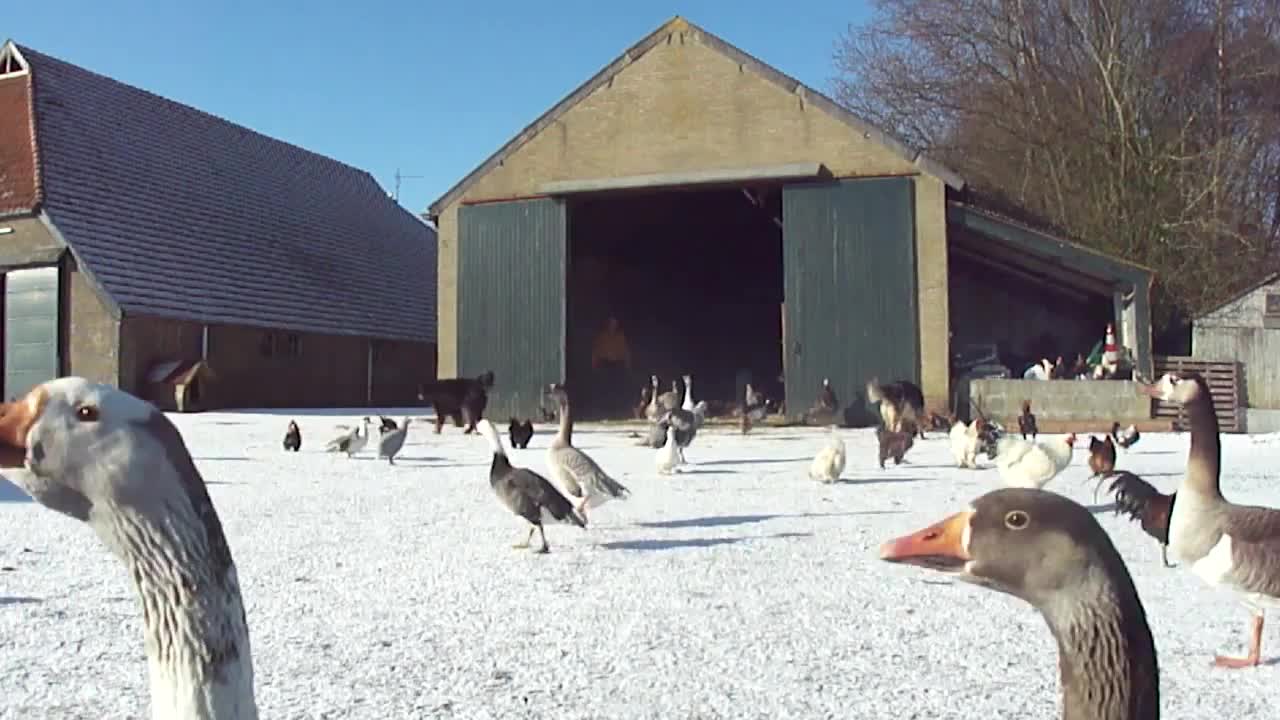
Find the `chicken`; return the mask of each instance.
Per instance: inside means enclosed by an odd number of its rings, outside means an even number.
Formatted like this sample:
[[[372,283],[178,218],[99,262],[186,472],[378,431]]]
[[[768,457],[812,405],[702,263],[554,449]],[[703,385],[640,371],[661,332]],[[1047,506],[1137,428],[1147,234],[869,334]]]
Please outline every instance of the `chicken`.
[[[977,469],[977,455],[981,447],[981,434],[987,422],[982,418],[977,418],[970,425],[956,419],[949,432],[950,447],[957,466]]]
[[[1099,479],[1094,491],[1094,499],[1097,500],[1097,493],[1104,479],[1115,471],[1116,457],[1116,448],[1110,436],[1106,436],[1105,441],[1099,439],[1091,435],[1089,448],[1090,454],[1088,462],[1091,472],[1091,477]]]
[[[1072,433],[1062,438],[1035,444],[1013,436],[1003,436],[987,447],[988,455],[995,463],[998,471],[1006,486],[1041,489],[1070,464],[1076,436]]]
[[[903,422],[901,431],[895,432],[889,431],[882,427],[878,427],[876,431],[879,447],[879,467],[884,470],[886,459],[892,458],[895,465],[901,464],[907,451],[912,447],[916,430],[915,424]]]
[[[534,433],[534,428],[530,418],[522,422],[518,421],[516,417],[509,417],[509,436],[511,444],[513,448],[527,448],[530,441]]]
[[[1126,450],[1136,443],[1140,438],[1140,434],[1135,425],[1131,425],[1121,433],[1120,422],[1114,422],[1111,431],[1110,435],[1114,440],[1116,445]]]
[[[842,438],[835,432],[833,427],[826,443],[815,456],[810,465],[809,478],[828,484],[837,482],[845,467],[846,459],[846,447]]]
[[[1038,430],[1035,416],[1031,411],[1031,404],[1029,399],[1023,400],[1022,413],[1018,419],[1020,433],[1025,441],[1030,434],[1032,441],[1035,441],[1038,434]]]
[[[1135,474],[1125,471],[1119,471],[1110,476],[1115,478],[1110,487],[1110,492],[1115,496],[1115,514],[1126,514],[1133,520],[1139,521],[1143,531],[1160,543],[1162,547],[1162,560],[1165,567],[1175,567],[1168,561],[1167,550],[1169,535],[1169,526],[1176,493],[1165,495]]]

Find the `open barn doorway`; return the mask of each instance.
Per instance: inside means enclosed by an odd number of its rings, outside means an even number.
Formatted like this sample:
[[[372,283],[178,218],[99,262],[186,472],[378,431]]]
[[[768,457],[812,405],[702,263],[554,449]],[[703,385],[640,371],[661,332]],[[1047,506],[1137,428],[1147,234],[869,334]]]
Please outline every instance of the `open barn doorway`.
[[[1104,337],[1107,324],[1115,321],[1115,301],[1111,284],[1060,263],[1051,263],[1011,249],[983,235],[959,229],[949,232],[950,327],[953,362],[952,394],[964,391],[971,377],[1022,377],[1027,368],[1044,358],[1070,369],[1079,358],[1087,358]],[[955,396],[953,406],[967,407],[967,398]]]
[[[748,374],[757,385],[776,386],[782,373],[782,334],[783,268],[780,185],[760,185],[748,188],[687,189],[573,196],[569,204],[566,351],[566,381],[576,388],[575,414],[590,419],[629,418],[650,375],[658,375],[663,392],[684,374],[692,374],[695,400],[707,400],[713,414],[738,402],[740,380]],[[627,370],[592,370],[593,340],[612,316],[618,320],[630,346],[631,364]]]

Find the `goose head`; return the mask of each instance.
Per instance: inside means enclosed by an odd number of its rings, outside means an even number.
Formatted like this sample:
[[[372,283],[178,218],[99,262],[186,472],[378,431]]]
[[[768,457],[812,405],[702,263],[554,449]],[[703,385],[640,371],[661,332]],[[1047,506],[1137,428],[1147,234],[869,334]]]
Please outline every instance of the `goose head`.
[[[112,553],[124,563],[145,606],[143,616],[153,717],[256,718],[248,629],[234,562],[218,516],[203,481],[177,428],[154,406],[124,391],[79,377],[64,377],[38,385],[19,400],[0,405],[0,472],[47,508],[88,524]]]
[[[918,531],[886,542],[880,549],[882,561],[916,565],[951,575],[958,579],[1021,598],[1038,607],[1051,605],[1057,594],[1069,593],[1085,579],[1090,570],[1100,564],[1098,546],[1108,543],[1104,532],[1089,512],[1064,496],[1038,489],[1005,488],[981,495],[966,509]]]
[[[1202,393],[1201,380],[1200,376],[1194,373],[1171,373],[1164,374],[1154,385],[1137,383],[1140,392],[1165,402],[1170,402],[1179,405],[1189,405],[1200,397]]]
[[[153,405],[113,387],[70,376],[39,385],[22,398],[0,406],[0,468],[42,505],[88,523],[95,508],[135,504],[183,506],[195,512],[191,498],[181,484],[153,482],[146,472],[130,472],[124,469],[141,464],[173,462],[183,456],[190,462],[184,445],[174,426]]]
[[[548,384],[546,394],[555,400],[559,405],[563,406],[568,403],[568,392],[565,384],[556,382]]]

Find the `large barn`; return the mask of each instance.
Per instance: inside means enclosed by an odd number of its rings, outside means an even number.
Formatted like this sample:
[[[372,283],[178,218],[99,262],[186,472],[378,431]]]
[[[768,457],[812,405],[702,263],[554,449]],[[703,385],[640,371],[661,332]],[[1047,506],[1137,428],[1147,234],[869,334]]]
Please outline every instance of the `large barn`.
[[[985,343],[1001,347],[1010,360],[1035,359],[1055,347],[1089,349],[1111,322],[1142,368],[1150,368],[1149,270],[1098,254],[975,201],[961,176],[869,125],[824,96],[677,16],[636,44],[522,131],[434,203],[427,213],[439,229],[439,368],[441,377],[496,372],[491,415],[535,415],[544,383],[564,378],[590,410],[621,393],[632,399],[652,372],[668,380],[690,371],[699,398],[733,401],[745,376],[785,398],[788,415],[797,416],[812,404],[827,377],[855,416],[871,418],[862,398],[866,379],[911,379],[921,384],[930,407],[949,405],[952,349]],[[623,388],[602,386],[590,363],[593,337],[611,315],[617,318],[631,345],[633,362]]]
[[[432,228],[394,202],[368,173],[8,41],[0,49],[0,270],[3,274],[3,390],[6,399],[57,375],[75,374],[116,385],[169,406],[186,408],[400,404],[415,403],[417,383],[434,376],[436,240]]]

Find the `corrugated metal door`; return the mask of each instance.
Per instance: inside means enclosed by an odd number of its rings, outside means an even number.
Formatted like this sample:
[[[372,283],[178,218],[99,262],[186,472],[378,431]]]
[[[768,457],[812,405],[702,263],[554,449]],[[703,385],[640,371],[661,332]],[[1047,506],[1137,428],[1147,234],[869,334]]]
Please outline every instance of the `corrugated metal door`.
[[[59,354],[59,268],[55,266],[8,271],[5,275],[4,342],[4,398],[9,399],[23,395],[34,386],[57,377],[60,369]]]
[[[815,403],[824,377],[830,379],[843,407],[852,404],[850,419],[859,424],[874,422],[877,416],[865,402],[865,382],[875,375],[885,382],[904,378],[920,383],[913,183],[910,178],[877,178],[785,187],[783,200],[786,343],[785,370],[788,415],[796,418]]]
[[[564,379],[564,359],[566,250],[566,210],[563,202],[553,199],[537,199],[462,206],[459,211],[458,328],[458,375],[470,378],[492,369],[496,377],[485,415],[503,420],[509,416],[536,417],[546,384]]]

